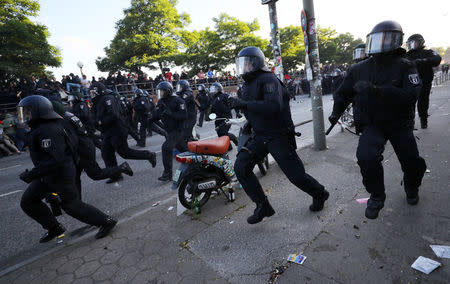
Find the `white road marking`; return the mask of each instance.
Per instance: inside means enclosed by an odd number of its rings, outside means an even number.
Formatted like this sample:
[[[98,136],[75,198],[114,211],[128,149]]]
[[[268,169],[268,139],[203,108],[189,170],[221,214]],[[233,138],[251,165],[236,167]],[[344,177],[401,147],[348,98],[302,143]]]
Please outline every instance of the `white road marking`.
[[[12,166],[0,169],[0,171],[3,170],[5,170],[18,167],[22,166],[20,165],[15,165],[13,166]]]
[[[3,197],[14,194],[20,192],[24,191],[22,190],[17,190],[15,191],[10,192],[8,193],[2,194],[1,193],[0,198]]]

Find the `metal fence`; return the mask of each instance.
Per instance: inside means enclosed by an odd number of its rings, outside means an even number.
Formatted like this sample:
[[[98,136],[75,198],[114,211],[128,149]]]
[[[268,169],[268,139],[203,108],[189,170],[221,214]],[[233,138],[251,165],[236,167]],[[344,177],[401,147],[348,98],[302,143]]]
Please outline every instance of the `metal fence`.
[[[450,74],[447,72],[445,73],[441,71],[440,72],[436,72],[433,81],[433,86],[437,86],[442,84],[450,79]]]

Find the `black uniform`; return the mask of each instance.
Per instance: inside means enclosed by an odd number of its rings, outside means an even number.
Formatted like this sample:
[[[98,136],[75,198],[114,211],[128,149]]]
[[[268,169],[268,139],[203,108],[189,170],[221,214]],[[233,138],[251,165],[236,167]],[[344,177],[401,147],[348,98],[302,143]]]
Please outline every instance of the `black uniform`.
[[[432,50],[427,50],[422,48],[408,51],[406,55],[407,58],[415,63],[418,73],[422,82],[422,87],[418,98],[417,105],[418,114],[422,121],[425,120],[426,122],[428,115],[429,99],[432,83],[434,77],[434,73],[432,68],[439,66],[442,57]]]
[[[266,199],[265,195],[259,182],[253,171],[254,166],[260,161],[269,153],[272,155],[282,170],[291,182],[299,188],[315,198],[321,198],[325,193],[324,187],[310,175],[306,174],[303,164],[295,151],[296,147],[293,141],[294,132],[292,128],[293,123],[290,116],[289,105],[289,95],[286,89],[277,78],[272,73],[259,70],[247,77],[243,87],[242,99],[247,102],[247,108],[243,112],[249,123],[254,131],[254,139],[248,142],[247,150],[241,150],[238,154],[234,167],[238,179],[245,191],[254,202],[258,204],[264,203]]]
[[[385,144],[390,141],[399,160],[403,171],[405,188],[417,190],[421,183],[426,167],[424,159],[420,157],[413,132],[415,111],[415,103],[420,91],[420,79],[414,66],[410,61],[403,58],[405,51],[401,48],[381,57],[374,56],[350,67],[346,77],[334,96],[333,116],[338,118],[352,101],[356,131],[361,134],[356,154],[366,190],[371,194],[371,199],[381,202],[385,200],[385,190],[382,161]]]
[[[216,132],[219,137],[224,136],[229,136],[231,141],[236,145],[238,144],[237,137],[233,134],[228,132],[231,127],[231,124],[226,124],[222,118],[232,118],[231,110],[228,104],[229,95],[219,92],[214,95],[214,99],[213,99],[211,108],[211,112],[216,114],[218,119],[215,120]]]
[[[192,136],[192,132],[197,120],[197,116],[196,103],[193,94],[191,90],[186,90],[177,94],[178,96],[184,100],[186,107],[187,117],[185,121],[184,133],[183,136],[186,141],[190,141],[194,140],[194,137]]]
[[[115,152],[117,152],[123,159],[151,160],[154,159],[155,154],[148,151],[142,151],[130,149],[128,145],[127,138],[129,131],[123,120],[120,102],[112,94],[105,94],[94,97],[95,101],[94,105],[96,116],[103,134],[103,138],[102,157],[107,167],[117,167],[117,162]],[[152,162],[153,167],[155,163]]]
[[[133,107],[132,105],[126,96],[122,96],[115,93],[115,97],[119,100],[121,108],[121,115],[123,119],[125,125],[128,130],[128,134],[137,142],[141,141],[140,140],[139,133],[138,135],[137,128],[137,122],[133,122]]]
[[[49,120],[37,122],[31,126],[32,130],[29,134],[30,148],[30,154],[34,167],[27,175],[32,181],[24,193],[21,200],[21,207],[26,214],[38,222],[45,229],[52,230],[59,225],[56,219],[48,207],[41,201],[46,197],[47,193],[56,192],[60,197],[62,202],[61,206],[66,213],[82,222],[92,225],[99,226],[107,224],[108,216],[96,208],[81,201],[75,185],[75,180],[76,172],[73,155],[73,150],[69,143],[67,134],[66,134],[60,120]]]
[[[187,116],[186,107],[184,100],[174,95],[168,96],[170,97],[160,99],[155,110],[154,110],[150,123],[161,119],[167,133],[166,140],[162,145],[162,154],[164,169],[164,175],[168,176],[172,174],[172,152],[174,148],[178,149],[181,152],[187,151],[187,145],[183,135],[184,127]]]
[[[78,100],[74,102],[74,103],[71,110],[74,115],[79,118],[86,129],[87,132],[89,137],[90,137],[97,148],[101,149],[102,142],[100,136],[95,134],[96,129],[95,126],[95,120],[86,102],[79,100]]]
[[[202,127],[204,120],[205,114],[207,110],[210,106],[211,104],[210,99],[208,93],[204,90],[200,91],[199,91],[196,98],[199,103],[199,109],[200,113],[198,122],[198,126]]]
[[[143,147],[145,147],[147,132],[148,123],[149,115],[151,108],[150,102],[148,97],[143,95],[140,95],[135,98],[133,102],[133,108],[135,112],[134,117],[136,121],[136,122],[140,123],[139,134],[140,139],[138,144]]]

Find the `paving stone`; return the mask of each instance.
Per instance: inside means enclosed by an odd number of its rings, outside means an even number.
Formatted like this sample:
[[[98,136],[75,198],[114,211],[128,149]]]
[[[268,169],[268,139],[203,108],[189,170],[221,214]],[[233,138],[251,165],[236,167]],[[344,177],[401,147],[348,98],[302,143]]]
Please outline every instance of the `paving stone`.
[[[194,274],[196,274],[196,272],[200,270],[200,269],[203,264],[199,262],[195,261],[192,261],[192,259],[189,259],[177,264],[177,270],[180,274],[181,275],[186,276]]]
[[[103,248],[97,248],[89,251],[83,258],[86,261],[98,260],[107,253],[107,252],[108,251]]]
[[[119,268],[115,265],[113,264],[109,264],[107,265],[101,266],[97,271],[93,273],[92,278],[94,281],[98,281],[107,280],[111,278],[116,272],[118,269]]]
[[[118,284],[127,283],[131,283],[131,281],[136,275],[139,272],[137,268],[133,267],[129,267],[125,268],[120,268],[116,273],[111,280],[112,280],[113,283]]]
[[[24,271],[21,276],[15,279],[13,283],[28,283],[32,281],[32,280],[36,278],[41,274],[39,270],[35,269],[36,270],[28,271]]]
[[[57,271],[59,275],[68,273],[72,273],[77,269],[83,264],[83,260],[79,258],[71,260],[70,260],[57,269]]]
[[[118,264],[122,267],[127,267],[134,266],[141,258],[142,260],[142,255],[137,252],[126,253],[119,261]]]
[[[67,256],[60,256],[60,257],[50,260],[46,265],[42,267],[42,271],[53,271],[57,269],[63,265],[64,264],[68,262],[68,260]]]
[[[58,284],[67,283],[71,283],[74,279],[73,273],[69,273],[71,274],[66,274],[59,276],[56,278],[51,282],[50,283]]]
[[[181,281],[182,277],[176,272],[168,272],[161,274],[158,278],[158,283],[162,282],[163,283],[178,283]]]
[[[136,267],[141,270],[153,269],[154,271],[155,266],[159,263],[162,258],[162,257],[156,254],[152,254],[154,255],[144,256],[136,265]]]
[[[84,278],[77,279],[73,282],[71,283],[73,284],[91,284],[95,282],[90,278],[86,277]]]
[[[77,249],[74,249],[69,255],[68,253],[68,258],[70,259],[74,259],[83,257],[91,251],[91,248],[88,246],[77,246]]]
[[[34,283],[38,284],[45,283],[49,283],[58,276],[56,272],[57,271],[47,271],[49,272],[44,272],[42,273],[37,277],[30,282],[30,284],[34,284]]]
[[[93,273],[100,267],[100,263],[97,261],[92,261],[90,262],[84,263],[83,265],[78,268],[75,272],[75,276],[76,278],[80,278],[91,275]]]
[[[107,250],[107,252],[100,260],[101,263],[104,264],[108,264],[113,263],[117,261],[122,257],[122,253],[120,251],[116,250],[110,251],[112,250]]]
[[[151,270],[140,271],[135,277],[132,281],[133,284],[148,283],[152,282],[153,280],[156,284],[159,273],[154,270],[149,269]]]

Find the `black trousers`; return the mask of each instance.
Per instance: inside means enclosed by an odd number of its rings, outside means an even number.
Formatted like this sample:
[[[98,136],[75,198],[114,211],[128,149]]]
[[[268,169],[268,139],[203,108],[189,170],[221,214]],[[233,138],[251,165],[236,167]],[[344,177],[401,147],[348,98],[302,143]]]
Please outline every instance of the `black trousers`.
[[[107,215],[98,209],[81,201],[74,183],[54,184],[47,184],[40,180],[34,180],[28,187],[22,196],[20,205],[23,211],[30,217],[39,223],[43,228],[48,230],[54,228],[58,223],[48,206],[42,201],[49,192],[55,192],[60,196],[62,203],[62,208],[67,214],[76,219],[89,225],[100,226],[106,223]]]
[[[118,165],[115,153],[116,151],[122,158],[126,159],[145,160],[149,159],[149,152],[144,150],[145,151],[136,150],[129,148],[127,141],[127,135],[116,135],[114,136],[105,136],[103,139],[102,153],[102,157],[105,163],[106,167],[115,167]]]
[[[432,82],[427,82],[423,84],[420,93],[417,103],[417,107],[419,116],[420,118],[427,119],[428,116],[429,100]]]
[[[164,172],[168,174],[173,172],[172,171],[173,153],[173,149],[176,148],[181,152],[183,152],[188,151],[187,144],[183,136],[183,131],[181,130],[174,130],[176,131],[169,132],[166,138],[166,140],[162,145],[162,156],[163,160]]]
[[[402,168],[405,187],[417,190],[420,185],[426,169],[426,165],[425,161],[419,154],[415,138],[413,134],[413,126],[411,122],[404,126],[388,126],[384,127],[368,126],[364,128],[360,137],[356,155],[366,190],[371,194],[371,198],[378,200],[384,200],[385,196],[384,173],[382,164],[384,151],[386,142],[389,140],[397,156]]]
[[[198,123],[199,126],[202,127],[204,120],[205,114],[205,110],[200,110],[199,118]]]
[[[274,138],[268,138],[256,136],[248,142],[247,150],[241,150],[238,154],[234,167],[236,175],[243,188],[252,201],[259,204],[265,200],[265,195],[261,186],[257,178],[253,172],[253,169],[257,162],[262,160],[269,152],[272,155],[287,178],[297,187],[313,197],[318,197],[323,193],[324,187],[316,180],[311,176],[305,173],[304,165],[296,152],[294,147],[287,136],[282,136]]]
[[[185,120],[183,136],[186,141],[190,141],[194,140],[194,137],[192,135],[193,128],[194,128],[197,121],[197,115],[188,114],[188,117],[186,121]]]
[[[224,123],[218,127],[216,131],[218,136],[219,137],[224,136],[228,136],[233,143],[237,146],[238,144],[238,140],[236,136],[232,133],[229,133],[229,130],[231,127],[232,126]]]
[[[148,128],[149,130],[153,131],[158,134],[165,137],[167,136],[167,132],[158,124],[154,123],[149,123]]]
[[[136,113],[135,116],[137,122],[140,123],[139,134],[139,142],[145,145],[147,135],[148,123],[148,115],[144,113]]]

